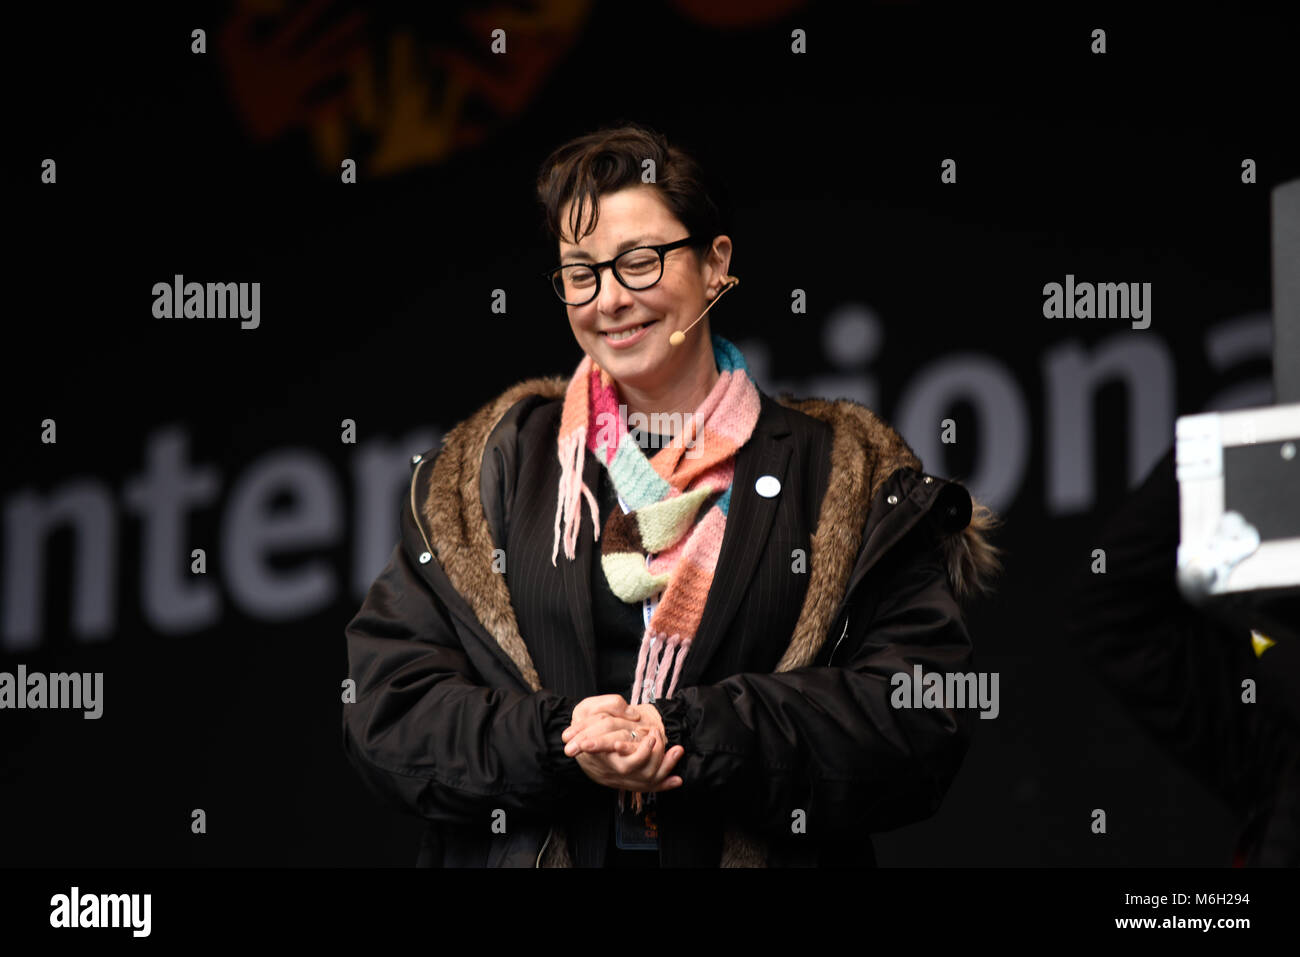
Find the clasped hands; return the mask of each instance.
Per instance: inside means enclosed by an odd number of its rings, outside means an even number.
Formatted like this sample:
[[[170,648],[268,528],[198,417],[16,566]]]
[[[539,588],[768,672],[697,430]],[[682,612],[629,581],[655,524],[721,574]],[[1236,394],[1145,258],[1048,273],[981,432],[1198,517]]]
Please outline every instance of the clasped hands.
[[[602,786],[633,792],[647,793],[664,791],[682,786],[682,777],[670,774],[684,753],[684,748],[676,746],[666,751],[666,735],[662,718],[654,704],[629,705],[621,695],[612,694],[584,698],[574,709],[569,727],[561,736],[566,743],[565,754],[575,758],[588,777]],[[635,741],[629,732],[636,732]]]

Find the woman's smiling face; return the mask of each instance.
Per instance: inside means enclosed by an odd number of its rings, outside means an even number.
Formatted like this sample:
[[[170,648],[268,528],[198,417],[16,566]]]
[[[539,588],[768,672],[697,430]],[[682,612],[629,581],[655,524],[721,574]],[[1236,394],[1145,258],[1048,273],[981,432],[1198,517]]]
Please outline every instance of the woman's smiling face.
[[[629,290],[614,278],[611,266],[601,270],[599,295],[584,305],[566,307],[572,331],[583,351],[616,380],[642,390],[654,390],[690,365],[697,349],[712,350],[705,320],[692,330],[684,343],[674,348],[668,341],[672,333],[691,324],[706,308],[708,285],[723,269],[701,264],[698,251],[687,246],[665,252],[662,277],[657,284],[640,291]],[[561,264],[603,262],[634,246],[666,244],[686,237],[689,233],[648,184],[640,184],[600,196],[597,227],[576,245],[562,240],[559,247]],[[620,344],[605,333],[620,330],[646,323],[650,325]],[[569,224],[572,201],[562,210],[561,223]],[[581,227],[587,225],[592,211],[586,209]]]

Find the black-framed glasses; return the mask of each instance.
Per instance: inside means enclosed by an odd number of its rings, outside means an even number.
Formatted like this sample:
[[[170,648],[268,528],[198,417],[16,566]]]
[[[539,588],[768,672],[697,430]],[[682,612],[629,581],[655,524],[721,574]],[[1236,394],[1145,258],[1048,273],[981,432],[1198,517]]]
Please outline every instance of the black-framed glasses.
[[[604,262],[595,264],[577,263],[558,266],[545,273],[558,297],[567,305],[580,306],[592,301],[599,293],[603,268],[610,266],[618,282],[630,290],[639,291],[652,287],[663,277],[664,255],[669,251],[689,245],[699,245],[701,241],[691,236],[670,243],[633,247]]]

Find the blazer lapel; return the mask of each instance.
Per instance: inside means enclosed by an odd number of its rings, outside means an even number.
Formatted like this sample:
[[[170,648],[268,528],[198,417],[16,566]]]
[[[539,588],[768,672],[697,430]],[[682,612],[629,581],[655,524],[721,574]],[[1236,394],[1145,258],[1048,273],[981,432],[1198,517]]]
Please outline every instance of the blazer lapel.
[[[773,475],[784,489],[791,454],[790,431],[780,407],[767,394],[761,393],[760,416],[750,439],[736,454],[731,500],[717,567],[699,627],[683,665],[677,687],[686,687],[698,683],[713,653],[717,650],[736,613],[767,540],[782,492],[770,498],[759,495],[754,486],[760,476]]]
[[[558,693],[583,697],[594,695],[597,687],[597,654],[592,607],[591,576],[594,549],[599,547],[599,541],[593,541],[590,508],[582,495],[578,500],[581,511],[574,558],[571,562],[561,554],[557,560],[564,568],[565,597],[569,607],[575,642],[551,642],[540,657],[548,658],[570,652],[575,643],[581,650],[585,688],[555,688]],[[595,494],[601,466],[595,454],[588,450],[584,456],[583,481]],[[540,674],[564,674],[571,669],[546,667],[553,662],[538,660]],[[557,488],[559,476],[558,461],[555,467]]]

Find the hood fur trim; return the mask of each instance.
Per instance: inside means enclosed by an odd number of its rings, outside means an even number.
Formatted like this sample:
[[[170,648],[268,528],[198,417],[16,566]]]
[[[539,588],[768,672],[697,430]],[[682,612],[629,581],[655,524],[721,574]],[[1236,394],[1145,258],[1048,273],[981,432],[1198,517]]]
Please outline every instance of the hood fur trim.
[[[541,377],[518,382],[448,432],[434,464],[429,487],[422,509],[432,547],[453,587],[469,603],[475,615],[517,667],[531,690],[541,690],[541,684],[520,632],[504,577],[493,570],[491,558],[494,547],[480,495],[480,472],[487,441],[494,427],[514,404],[532,393],[561,398],[568,384],[563,377]]]
[[[889,477],[901,467],[922,472],[921,462],[899,434],[868,408],[852,400],[796,399],[787,394],[776,397],[778,403],[826,422],[832,428],[831,473],[811,545],[809,590],[791,644],[775,670],[781,672],[810,665],[828,636],[832,616],[847,588],[849,577],[862,545],[862,534],[870,506]],[[966,598],[988,587],[997,570],[996,548],[984,538],[994,518],[985,505],[976,507],[972,498],[972,516],[980,518],[957,534],[946,536],[943,545],[951,585],[958,598]]]
[[[1001,556],[1004,550],[988,541],[991,534],[1004,523],[986,504],[979,502],[971,496],[972,512],[969,524],[958,534],[946,536],[943,545],[950,580],[954,593],[959,599],[964,600],[991,593],[994,589],[994,583],[1002,570]]]

